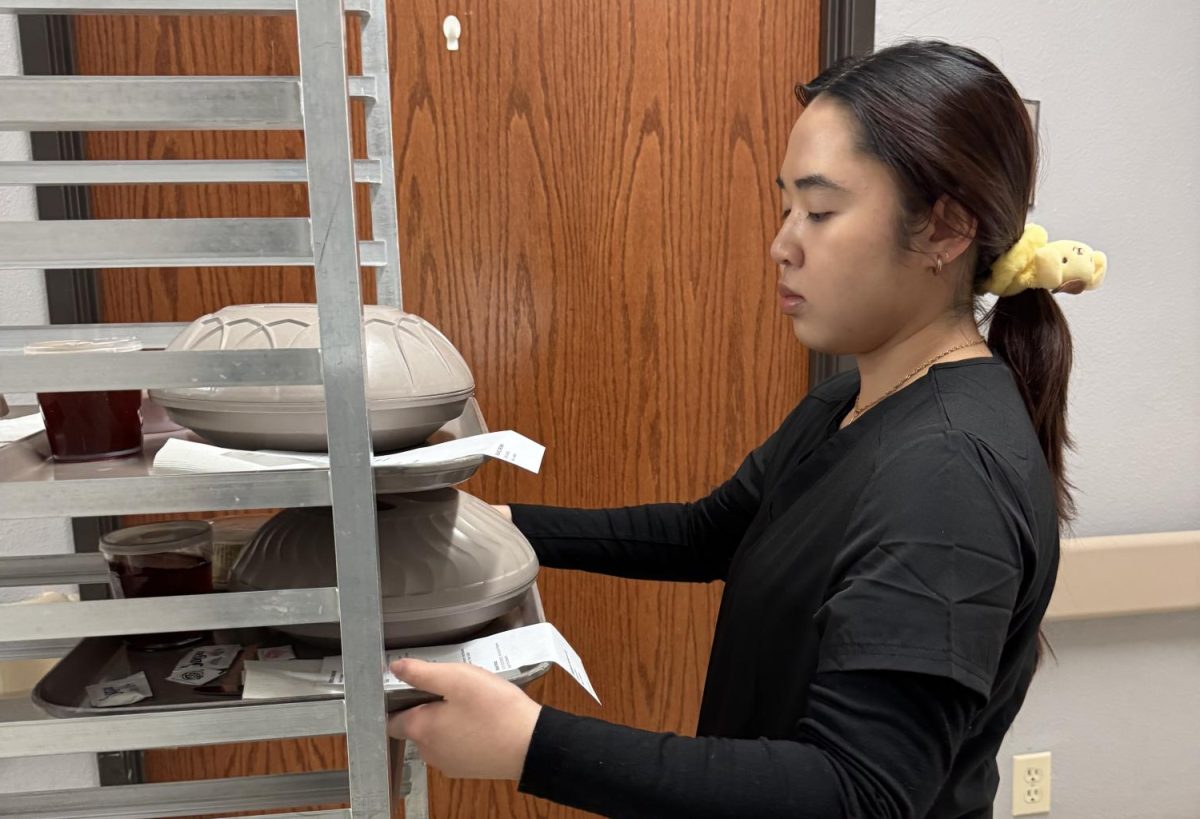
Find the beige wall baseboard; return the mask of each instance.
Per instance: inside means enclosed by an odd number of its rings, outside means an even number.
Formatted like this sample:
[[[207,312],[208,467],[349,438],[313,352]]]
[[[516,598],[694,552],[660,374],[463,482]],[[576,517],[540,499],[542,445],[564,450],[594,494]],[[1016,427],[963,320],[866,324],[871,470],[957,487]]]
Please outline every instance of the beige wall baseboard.
[[[1177,532],[1064,539],[1056,588],[1046,616],[1047,620],[1078,619],[1173,611],[1200,608],[1200,531]]]

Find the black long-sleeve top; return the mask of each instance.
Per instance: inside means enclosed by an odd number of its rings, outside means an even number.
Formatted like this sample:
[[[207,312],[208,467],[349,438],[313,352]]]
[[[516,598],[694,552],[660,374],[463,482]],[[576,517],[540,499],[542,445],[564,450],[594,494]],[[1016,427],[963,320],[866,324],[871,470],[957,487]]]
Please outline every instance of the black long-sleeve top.
[[[995,756],[1026,692],[1036,664],[1038,629],[1052,592],[1058,561],[1058,521],[1052,477],[1010,371],[999,359],[985,358],[937,365],[926,376],[839,430],[858,392],[857,374],[840,375],[813,389],[766,443],[749,455],[732,478],[700,501],[598,511],[513,505],[513,520],[533,544],[543,565],[634,578],[697,582],[725,580],[696,737],[647,732],[542,708],[519,784],[528,793],[609,816],[763,817],[991,817],[998,776]]]

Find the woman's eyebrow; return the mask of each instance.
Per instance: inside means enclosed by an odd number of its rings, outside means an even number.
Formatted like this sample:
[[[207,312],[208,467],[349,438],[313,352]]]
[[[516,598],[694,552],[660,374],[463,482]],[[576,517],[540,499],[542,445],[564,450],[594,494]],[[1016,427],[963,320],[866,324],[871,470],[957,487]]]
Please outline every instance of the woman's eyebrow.
[[[794,184],[797,190],[801,191],[814,188],[821,188],[830,190],[836,192],[848,192],[848,189],[830,179],[822,174],[811,174],[795,179]],[[775,181],[777,186],[781,189],[785,189],[785,185],[781,177],[777,177]]]

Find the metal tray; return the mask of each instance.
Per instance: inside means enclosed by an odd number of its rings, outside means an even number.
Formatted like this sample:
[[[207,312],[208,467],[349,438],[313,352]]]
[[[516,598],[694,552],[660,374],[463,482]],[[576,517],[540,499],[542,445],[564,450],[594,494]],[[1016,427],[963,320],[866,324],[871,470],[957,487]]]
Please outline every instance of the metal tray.
[[[203,440],[187,430],[146,435],[141,455],[112,460],[78,463],[57,463],[50,458],[49,447],[44,432],[0,447],[0,483],[27,482],[59,482],[75,480],[154,477],[163,481],[192,476],[161,475],[150,470],[154,457],[168,439]],[[405,466],[377,467],[375,471],[375,487],[378,494],[393,494],[419,492],[457,485],[471,478],[484,462],[484,456],[473,455],[435,463]],[[460,416],[442,427],[429,438],[428,443],[439,443],[488,432],[476,399],[470,399]],[[245,478],[247,473],[237,473],[238,478]]]
[[[129,649],[121,637],[84,638],[37,684],[31,695],[33,702],[52,716],[65,718],[220,708],[236,709],[241,706],[342,698],[341,686],[331,686],[323,693],[300,697],[243,700],[240,695],[241,657],[214,686],[226,681],[238,686],[227,693],[210,693],[166,680],[178,661],[192,646],[162,651],[148,652]],[[134,674],[144,671],[154,693],[153,697],[130,706],[101,708],[92,707],[87,700],[86,686]],[[292,646],[298,659],[318,659],[330,653],[266,629],[244,629],[212,632],[211,644],[231,643],[264,647],[287,644]],[[513,609],[484,628],[475,637],[546,621],[538,590],[535,584]],[[397,711],[439,699],[434,694],[408,689],[386,692],[388,712]],[[548,672],[551,664],[544,663],[520,669],[505,677],[523,688]]]

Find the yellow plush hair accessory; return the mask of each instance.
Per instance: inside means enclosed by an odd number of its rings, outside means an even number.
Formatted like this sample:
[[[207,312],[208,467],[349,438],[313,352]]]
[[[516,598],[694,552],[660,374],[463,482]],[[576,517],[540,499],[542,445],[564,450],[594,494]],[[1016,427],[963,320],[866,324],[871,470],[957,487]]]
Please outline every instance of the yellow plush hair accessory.
[[[991,275],[981,286],[981,290],[1000,296],[1012,296],[1032,287],[1075,294],[1099,288],[1105,276],[1107,260],[1105,254],[1085,244],[1069,240],[1048,241],[1048,235],[1044,228],[1035,224],[1028,224],[1019,240],[991,266]]]

